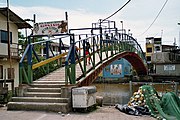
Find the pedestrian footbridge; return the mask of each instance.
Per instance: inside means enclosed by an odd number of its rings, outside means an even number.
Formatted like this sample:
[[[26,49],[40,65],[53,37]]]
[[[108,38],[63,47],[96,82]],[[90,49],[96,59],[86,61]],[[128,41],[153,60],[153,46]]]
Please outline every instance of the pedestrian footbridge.
[[[69,111],[69,102],[71,101],[69,97],[63,97],[64,95],[62,87],[73,86],[88,86],[97,78],[104,68],[114,61],[120,58],[124,58],[130,62],[136,72],[140,76],[148,75],[146,60],[143,52],[140,45],[138,43],[132,36],[132,34],[127,34],[125,30],[118,29],[114,21],[101,21],[96,23],[92,23],[92,28],[87,28],[69,29],[68,34],[46,35],[41,36],[39,35],[34,36],[32,35],[28,37],[28,44],[20,61],[20,78],[19,80],[20,86],[27,84],[30,86],[24,90],[22,86],[20,89],[27,91],[20,97],[14,97],[11,102],[8,103],[8,110],[16,109],[23,110],[23,109],[30,110],[60,111],[65,112]],[[89,55],[87,55],[85,50],[87,41],[90,43]],[[87,61],[87,58],[90,58],[90,64],[86,65]],[[38,51],[44,51],[43,55]],[[54,48],[58,48],[59,49],[55,52]],[[56,46],[52,46],[56,43]]]

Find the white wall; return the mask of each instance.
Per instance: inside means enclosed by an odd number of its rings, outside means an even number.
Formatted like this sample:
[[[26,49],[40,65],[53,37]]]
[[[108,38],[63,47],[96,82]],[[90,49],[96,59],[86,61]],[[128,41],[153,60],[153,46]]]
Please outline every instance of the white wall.
[[[12,44],[11,47],[15,48],[18,46],[14,45],[19,43],[18,42],[18,28],[16,24],[14,24],[11,20],[9,23],[9,28],[11,33],[12,31],[12,43],[16,43],[14,44]],[[6,17],[1,14],[0,15],[0,19],[1,23],[0,26],[0,30],[4,30],[7,31],[7,24]],[[8,51],[7,53],[8,49],[8,45],[4,43],[1,43],[0,41],[0,55],[8,55]]]
[[[12,68],[14,68],[14,76],[15,74],[14,78],[15,76],[14,81],[14,86],[17,87],[18,87],[19,83],[19,62],[15,60],[12,60]],[[0,65],[3,65],[3,78],[5,78],[5,74],[4,70],[6,70],[6,80],[8,77],[8,73],[7,68],[10,68],[10,64],[9,64],[8,60],[0,60]],[[10,90],[11,87],[10,84],[8,85]]]
[[[14,24],[11,20],[9,23],[9,29],[11,33],[12,31],[12,43],[14,43],[16,44],[12,44],[11,47],[12,48],[17,48],[17,45],[14,45],[19,43],[18,42],[18,28],[16,24]],[[14,68],[14,76],[15,74],[14,83],[15,87],[17,87],[19,84],[19,61],[15,59],[12,59],[12,68]],[[0,41],[0,56],[6,55],[7,57],[8,53],[8,45],[4,43],[1,43]],[[7,20],[6,20],[7,18],[1,14],[0,15],[0,19],[1,23],[0,26],[0,30],[4,30],[7,31]],[[4,73],[4,69],[6,69],[7,72],[7,67],[8,68],[10,68],[10,65],[8,60],[3,58],[1,59],[0,60],[0,65],[3,65],[3,71]],[[8,76],[8,74],[6,71],[6,79]],[[3,78],[4,78],[4,74],[3,74]],[[9,87],[10,88],[11,88],[10,84]]]

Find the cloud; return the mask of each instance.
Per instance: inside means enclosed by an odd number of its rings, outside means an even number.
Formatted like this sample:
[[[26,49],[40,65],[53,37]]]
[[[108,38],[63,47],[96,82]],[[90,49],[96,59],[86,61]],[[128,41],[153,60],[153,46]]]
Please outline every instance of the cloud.
[[[11,9],[24,19],[30,18],[33,19],[33,14],[36,14],[36,20],[37,22],[41,22],[54,21],[65,20],[65,12],[68,12],[69,25],[71,25],[68,27],[90,27],[92,22],[97,22],[97,21],[100,17],[100,15],[92,13],[90,13],[82,9],[74,10],[67,10],[55,8],[42,6],[36,7],[29,7],[15,6],[11,6]]]
[[[149,3],[148,2],[143,0],[139,0],[139,2],[133,1],[119,13],[109,19],[111,20],[115,20],[117,26],[120,30],[122,28],[122,24],[120,22],[121,20],[125,21],[123,23],[124,28],[129,29],[131,29],[132,34],[133,32],[133,37],[137,38],[144,50],[145,40],[145,38],[148,37],[154,36],[159,37],[162,35],[163,39],[163,43],[166,43],[166,41],[172,41],[167,43],[170,45],[176,36],[177,42],[178,40],[178,31],[180,30],[177,25],[177,23],[180,18],[177,13],[179,13],[177,11],[179,8],[177,4],[173,4],[178,1],[176,0],[171,0],[175,2],[173,3],[169,1],[167,5],[163,11],[160,15],[160,16],[153,25],[145,34],[141,35],[149,26],[152,22],[162,6],[162,4],[166,1],[156,1]],[[68,12],[69,26],[69,28],[80,28],[91,27],[92,23],[98,22],[99,19],[101,19],[105,18],[111,14],[111,13],[106,14],[108,13],[101,14],[94,11],[95,12],[90,12],[84,8],[79,8],[74,10],[70,9],[66,9],[56,8],[45,6],[28,7],[16,6],[11,6],[10,8],[17,14],[24,19],[30,18],[33,19],[33,14],[36,14],[36,22],[57,21],[66,19],[65,18],[65,12]],[[163,30],[163,35],[162,33]]]

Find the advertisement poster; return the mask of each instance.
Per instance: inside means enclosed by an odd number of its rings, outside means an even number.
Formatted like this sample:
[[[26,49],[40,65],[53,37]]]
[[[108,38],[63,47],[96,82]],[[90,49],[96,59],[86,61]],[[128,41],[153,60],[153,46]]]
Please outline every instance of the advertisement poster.
[[[67,21],[53,21],[51,22],[46,22],[36,23],[34,24],[33,35],[53,35],[58,34],[67,33]]]
[[[110,66],[110,71],[111,75],[120,75],[122,72],[122,65],[120,64],[114,64]]]

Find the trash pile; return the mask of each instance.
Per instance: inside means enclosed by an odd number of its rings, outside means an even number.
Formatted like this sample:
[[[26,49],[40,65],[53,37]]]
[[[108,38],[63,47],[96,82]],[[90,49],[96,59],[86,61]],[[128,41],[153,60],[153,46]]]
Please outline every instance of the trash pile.
[[[132,115],[150,115],[157,118],[158,119],[177,120],[180,120],[180,101],[179,97],[172,92],[168,92],[161,97],[159,96],[158,95],[156,91],[153,86],[147,85],[143,85],[145,86],[141,86],[137,92],[135,92],[128,103],[129,104],[124,105],[116,104],[115,107],[116,108],[122,112]]]

